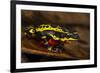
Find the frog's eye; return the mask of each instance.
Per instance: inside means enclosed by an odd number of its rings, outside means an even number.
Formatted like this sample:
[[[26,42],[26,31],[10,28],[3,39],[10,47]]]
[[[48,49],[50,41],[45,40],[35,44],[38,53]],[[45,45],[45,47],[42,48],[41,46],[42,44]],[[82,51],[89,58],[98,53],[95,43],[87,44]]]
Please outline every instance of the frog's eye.
[[[32,29],[29,30],[30,33],[34,33],[34,30]]]

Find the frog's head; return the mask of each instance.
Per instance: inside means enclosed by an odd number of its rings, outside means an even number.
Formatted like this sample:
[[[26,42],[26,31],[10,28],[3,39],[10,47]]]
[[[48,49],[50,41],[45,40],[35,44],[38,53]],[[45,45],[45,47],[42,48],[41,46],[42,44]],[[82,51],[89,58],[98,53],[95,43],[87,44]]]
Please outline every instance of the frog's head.
[[[25,34],[24,32],[25,35],[30,34],[34,34],[35,32],[35,28],[32,26],[27,27],[25,29]]]
[[[78,32],[71,32],[70,34],[69,32],[67,36],[71,39],[68,40],[79,40],[80,37],[79,36]]]

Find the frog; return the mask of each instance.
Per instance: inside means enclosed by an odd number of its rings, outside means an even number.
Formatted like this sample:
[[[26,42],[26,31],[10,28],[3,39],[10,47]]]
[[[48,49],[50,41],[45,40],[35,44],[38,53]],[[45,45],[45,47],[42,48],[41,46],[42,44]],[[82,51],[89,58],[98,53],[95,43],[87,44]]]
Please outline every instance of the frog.
[[[64,49],[63,45],[64,47],[64,42],[69,41],[75,41],[79,40],[80,36],[79,36],[78,32],[74,31],[76,32],[69,32],[71,31],[66,28],[61,27],[60,25],[56,26],[52,26],[51,24],[40,24],[40,25],[36,27],[32,26],[27,27],[25,30],[25,34],[26,36],[30,36],[32,39],[34,37],[36,41],[38,41],[43,42],[41,44],[46,48],[47,48],[48,51],[56,52],[60,52]]]

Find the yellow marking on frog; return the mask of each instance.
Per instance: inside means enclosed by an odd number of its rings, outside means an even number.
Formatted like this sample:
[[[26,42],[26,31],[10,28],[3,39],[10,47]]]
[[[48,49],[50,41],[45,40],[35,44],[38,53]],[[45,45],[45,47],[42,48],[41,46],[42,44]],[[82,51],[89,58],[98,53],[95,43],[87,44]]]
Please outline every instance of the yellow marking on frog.
[[[43,24],[41,25],[37,28],[36,27],[36,31],[38,31],[42,32],[46,30],[51,30],[64,33],[68,33],[69,32],[64,32],[59,26],[55,27],[55,28],[50,25],[51,24],[45,24],[47,25]]]
[[[52,47],[48,47],[48,50],[51,51],[52,49]]]
[[[48,33],[54,40],[59,40],[61,39],[52,34]]]
[[[72,40],[79,40],[77,39],[71,38],[63,37],[65,38],[60,38],[54,35],[49,33],[50,36],[55,40],[59,40],[65,42],[63,41]]]
[[[47,36],[42,36],[43,39],[47,38],[45,37]]]
[[[43,43],[46,44],[48,44],[48,42]]]
[[[73,40],[77,40],[79,39],[69,38],[64,37],[64,38],[59,39],[62,41]]]

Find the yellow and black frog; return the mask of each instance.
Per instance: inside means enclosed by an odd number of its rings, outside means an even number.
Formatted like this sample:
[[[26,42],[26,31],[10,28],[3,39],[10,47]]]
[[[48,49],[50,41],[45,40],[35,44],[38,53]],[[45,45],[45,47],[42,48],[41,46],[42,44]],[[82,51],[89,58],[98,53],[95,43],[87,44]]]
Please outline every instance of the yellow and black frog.
[[[41,42],[42,40],[42,45],[50,51],[57,52],[59,52],[63,49],[63,45],[65,41],[78,40],[79,38],[79,36],[77,32],[70,32],[66,27],[67,30],[64,30],[65,28],[63,29],[62,27],[58,26],[54,27],[50,24],[42,24],[37,27],[33,27],[33,26],[27,28],[25,32],[25,35],[32,38],[32,37],[36,38],[34,39],[37,40]]]

